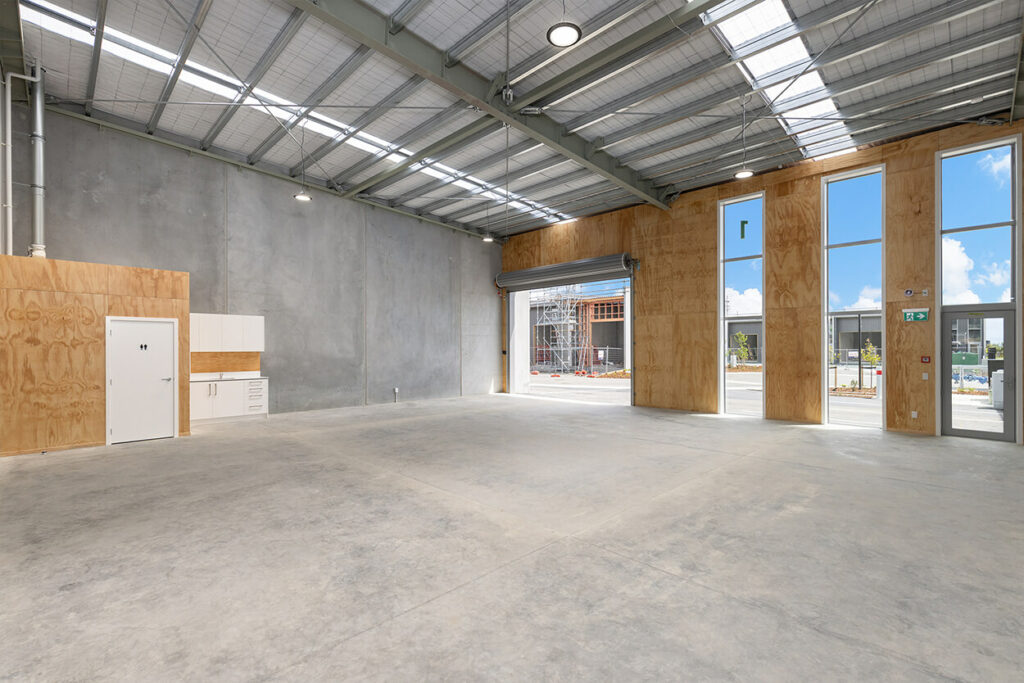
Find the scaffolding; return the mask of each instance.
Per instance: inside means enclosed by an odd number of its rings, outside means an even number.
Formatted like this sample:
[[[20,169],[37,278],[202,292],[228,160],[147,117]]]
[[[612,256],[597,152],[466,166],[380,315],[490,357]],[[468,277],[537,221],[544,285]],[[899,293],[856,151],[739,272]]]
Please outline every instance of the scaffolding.
[[[544,339],[535,339],[535,348],[545,347],[547,364],[561,372],[570,372],[576,369],[576,352],[582,343],[579,315],[582,292],[580,285],[568,285],[559,287],[536,290],[531,294],[531,304],[540,307],[534,330],[543,330]]]

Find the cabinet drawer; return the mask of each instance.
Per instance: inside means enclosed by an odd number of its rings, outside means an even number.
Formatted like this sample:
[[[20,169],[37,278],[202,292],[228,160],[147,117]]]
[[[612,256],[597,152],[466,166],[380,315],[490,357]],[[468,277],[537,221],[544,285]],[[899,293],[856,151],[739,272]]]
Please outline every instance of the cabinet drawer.
[[[251,399],[246,402],[246,414],[264,414],[268,412],[266,405],[266,401],[262,399],[257,400]]]

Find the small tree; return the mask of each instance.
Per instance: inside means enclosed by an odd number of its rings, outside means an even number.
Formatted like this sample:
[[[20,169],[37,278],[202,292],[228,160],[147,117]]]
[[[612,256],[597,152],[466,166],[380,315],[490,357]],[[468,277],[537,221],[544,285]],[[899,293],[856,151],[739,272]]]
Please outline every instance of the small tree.
[[[740,332],[736,332],[733,337],[736,348],[736,355],[739,360],[746,361],[750,359],[750,350],[748,344],[748,336]]]
[[[881,361],[880,353],[870,340],[866,340],[862,355],[863,361],[872,368],[876,367]],[[874,372],[872,372],[872,388],[874,385]]]

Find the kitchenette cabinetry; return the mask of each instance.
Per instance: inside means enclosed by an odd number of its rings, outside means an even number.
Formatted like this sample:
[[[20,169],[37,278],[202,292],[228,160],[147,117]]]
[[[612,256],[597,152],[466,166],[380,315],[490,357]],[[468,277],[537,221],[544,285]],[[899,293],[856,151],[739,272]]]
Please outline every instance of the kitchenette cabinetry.
[[[268,378],[254,378],[226,379],[211,381],[191,381],[191,416],[192,420],[216,419],[255,415],[266,415],[268,411]]]

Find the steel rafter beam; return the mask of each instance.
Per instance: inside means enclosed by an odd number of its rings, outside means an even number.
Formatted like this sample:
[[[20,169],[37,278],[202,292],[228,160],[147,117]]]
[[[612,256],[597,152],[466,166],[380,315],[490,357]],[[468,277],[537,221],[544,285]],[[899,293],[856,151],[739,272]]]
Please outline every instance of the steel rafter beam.
[[[837,45],[818,57],[813,68],[817,69],[840,62],[928,27],[947,22],[992,4],[995,0],[979,3],[974,0],[956,0],[918,15],[871,32],[859,38]],[[788,69],[786,73],[767,76],[751,88],[744,87],[742,92],[729,91],[712,94],[694,102],[628,126],[595,140],[595,147],[607,149],[626,140],[655,131],[661,128],[709,111],[731,102],[738,102],[748,96],[773,86],[787,83],[800,69],[791,74]],[[985,46],[983,41],[999,37],[1006,27],[996,27],[990,31],[974,34],[947,46],[940,45],[891,65],[899,73]],[[792,108],[831,96],[832,87],[777,102],[776,109]],[[863,86],[872,83],[875,74],[881,72],[873,69],[843,80],[852,84],[858,79],[863,79]]]
[[[27,66],[25,58],[20,7],[18,0],[0,0],[0,69],[5,77],[8,73],[27,74]],[[28,87],[23,79],[12,79],[12,98],[22,101],[28,101]]]
[[[97,11],[96,22],[92,32],[94,39],[89,69],[84,107],[86,115],[92,115],[92,101],[95,95],[98,72],[104,37],[108,0],[97,0]]]
[[[459,40],[446,51],[446,64],[450,67],[461,61],[462,57],[483,40],[497,31],[505,25],[506,15],[514,17],[525,9],[536,0],[509,0],[507,12],[504,5],[497,11]]]
[[[298,175],[342,145],[358,133],[377,120],[395,106],[413,94],[425,80],[417,75],[411,77],[400,86],[364,112],[353,121],[348,131],[325,142],[318,148],[306,156],[289,171],[292,176]]]
[[[420,75],[487,114],[512,127],[634,194],[639,198],[662,208],[667,208],[653,187],[643,181],[631,170],[622,166],[610,155],[595,150],[580,136],[564,134],[559,123],[546,116],[521,116],[494,99],[495,91],[490,80],[461,64],[448,66],[443,51],[409,31],[393,35],[388,33],[387,18],[357,0],[286,0],[293,6],[303,9],[364,45],[371,47],[415,74]],[[702,10],[718,4],[722,0],[695,0],[686,7],[699,6]]]
[[[352,74],[367,61],[371,53],[368,47],[360,45],[309,97],[305,101],[306,105],[298,113],[267,137],[249,157],[249,163],[254,164],[261,160],[265,154],[277,144],[305,119]]]
[[[432,133],[449,122],[454,117],[466,111],[468,106],[462,102],[457,102],[439,112],[423,123],[394,140],[387,148],[374,153],[346,169],[336,176],[335,180],[339,185],[343,185],[351,178],[368,169],[383,159],[394,153],[399,153],[402,148]]]
[[[952,91],[954,96],[962,99],[963,88],[974,86],[972,92],[984,93],[988,85],[975,85],[1012,73],[1012,65],[1001,62],[996,64],[988,63],[960,73],[952,74],[928,81],[881,96],[840,108],[840,118],[834,121],[822,119],[804,122],[794,121],[788,132],[777,125],[772,125],[770,130],[754,135],[747,134],[745,145],[748,150],[789,138],[793,134],[805,135],[810,131],[831,125],[836,122],[847,123],[852,119],[867,116],[874,112],[887,111],[890,107]],[[733,153],[742,151],[744,144],[742,140],[736,139],[708,150],[666,161],[642,170],[645,177],[653,178],[687,167],[697,165]],[[739,129],[741,124],[733,118],[729,122],[732,129]],[[666,141],[667,146],[674,141]]]
[[[835,22],[854,13],[863,6],[865,0],[835,0],[822,7],[805,15],[769,34],[740,45],[729,55],[722,54],[705,60],[694,66],[669,75],[585,114],[576,117],[566,123],[566,130],[575,132],[653,98],[726,68],[734,66],[746,59],[810,31]]]
[[[451,185],[452,180],[446,178],[432,180],[424,184],[412,189],[391,201],[403,204],[418,197],[421,197],[441,188]],[[461,167],[455,180],[461,180],[501,163],[505,158],[489,156],[476,162]],[[509,149],[508,158],[514,157],[538,147],[539,143],[532,140],[527,140],[514,145]],[[558,157],[560,163],[566,161],[563,157]]]
[[[197,39],[200,31],[214,0],[200,0],[187,27],[185,35],[180,46],[171,72],[168,76],[156,106],[146,126],[147,133],[151,134],[156,130],[166,107],[167,102],[171,96]]]
[[[239,104],[243,103],[250,97],[260,81],[297,33],[308,16],[300,10],[294,9],[285,24],[275,37],[270,45],[247,76],[245,84],[233,100],[233,105],[226,108],[202,140],[201,149],[209,149],[220,134],[240,108]],[[105,6],[107,0],[101,0]]]
[[[578,217],[584,215],[591,215],[610,210],[623,208],[635,204],[631,197],[617,189],[596,193],[589,196],[558,204],[557,213]],[[504,236],[551,224],[551,220],[543,220],[533,216],[518,214],[513,221],[511,215],[506,222],[503,216],[496,216],[496,219],[484,224],[478,224],[483,231],[492,232],[497,235]]]
[[[430,0],[405,0],[388,18],[388,31],[392,36],[404,30],[407,24]]]
[[[483,138],[499,129],[499,124],[488,117],[483,117],[410,156],[390,169],[346,188],[343,196],[354,197],[365,193],[372,196],[379,190],[404,178],[408,174],[418,171],[417,165],[426,166],[420,163],[429,158],[437,157],[462,140]]]

